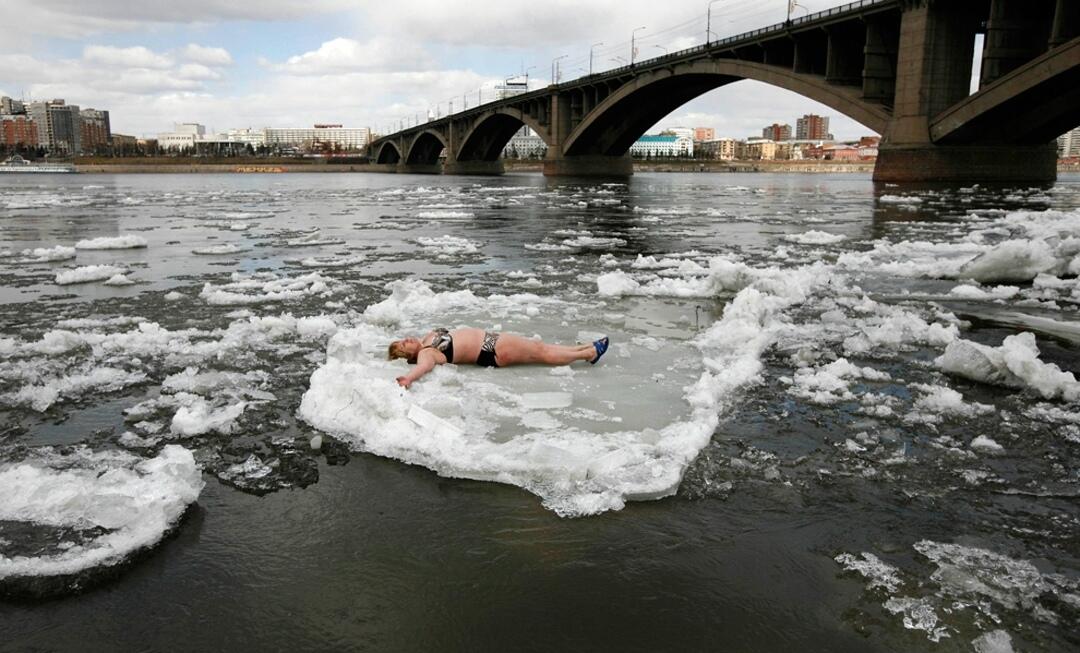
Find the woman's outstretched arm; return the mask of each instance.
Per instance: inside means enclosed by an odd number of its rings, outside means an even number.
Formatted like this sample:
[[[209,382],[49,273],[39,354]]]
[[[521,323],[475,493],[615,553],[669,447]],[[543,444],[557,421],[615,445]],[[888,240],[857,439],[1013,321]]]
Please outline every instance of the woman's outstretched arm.
[[[396,381],[401,386],[408,389],[412,383],[422,377],[433,369],[437,363],[435,353],[429,349],[425,349],[420,352],[417,357],[417,365],[405,375],[397,377]]]

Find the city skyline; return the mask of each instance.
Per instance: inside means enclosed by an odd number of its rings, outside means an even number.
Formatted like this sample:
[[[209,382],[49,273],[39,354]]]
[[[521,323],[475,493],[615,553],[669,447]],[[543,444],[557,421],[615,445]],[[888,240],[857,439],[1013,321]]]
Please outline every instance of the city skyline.
[[[65,98],[72,104],[109,107],[115,132],[151,137],[175,122],[199,122],[218,130],[248,127],[279,127],[330,122],[385,131],[405,117],[449,110],[448,101],[526,70],[534,87],[549,83],[555,56],[569,55],[558,63],[563,79],[619,65],[630,57],[629,40],[634,27],[647,26],[635,34],[638,60],[703,42],[707,2],[662,9],[645,2],[556,3],[537,13],[524,3],[482,3],[464,12],[427,0],[410,0],[387,7],[356,8],[336,0],[316,0],[300,11],[283,2],[268,2],[256,7],[238,7],[216,0],[203,0],[183,7],[139,6],[106,0],[77,7],[58,0],[45,0],[26,7],[20,22],[0,27],[0,94],[37,99]],[[827,112],[833,115],[833,131],[838,139],[856,139],[870,130],[812,101],[756,82],[744,81],[712,92],[685,105],[656,125],[657,130],[678,125],[704,126],[735,136],[759,132],[762,124],[787,120],[787,116]],[[711,26],[716,39],[785,19],[785,0],[757,3],[733,1],[713,6]],[[829,0],[803,0],[807,12],[843,4]],[[589,44],[609,43],[595,47],[590,67]]]

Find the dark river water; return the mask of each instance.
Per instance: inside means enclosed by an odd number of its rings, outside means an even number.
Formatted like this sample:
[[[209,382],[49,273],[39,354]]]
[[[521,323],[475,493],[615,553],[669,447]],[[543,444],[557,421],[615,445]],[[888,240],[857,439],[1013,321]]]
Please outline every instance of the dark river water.
[[[861,175],[639,174],[626,183],[548,179],[527,173],[494,178],[300,174],[0,176],[0,650],[152,650],[1071,651],[1080,647],[1080,179],[1065,176],[1051,188],[877,186]],[[384,360],[389,340],[444,325],[512,332],[570,344],[609,335],[612,349],[594,366],[508,368],[441,366],[406,392],[393,382],[408,366]]]

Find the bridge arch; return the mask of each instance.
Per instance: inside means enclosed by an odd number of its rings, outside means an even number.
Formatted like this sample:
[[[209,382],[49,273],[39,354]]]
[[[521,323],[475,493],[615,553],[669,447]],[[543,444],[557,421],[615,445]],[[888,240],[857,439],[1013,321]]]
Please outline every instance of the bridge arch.
[[[594,108],[568,136],[563,145],[563,154],[567,156],[590,155],[623,156],[638,138],[661,119],[687,102],[711,90],[745,79],[751,79],[792,91],[828,106],[879,133],[884,133],[890,117],[886,107],[862,100],[861,89],[827,84],[824,76],[793,72],[787,68],[755,62],[731,59],[692,61],[642,73],[618,89]]]
[[[447,145],[442,135],[431,129],[426,129],[415,136],[408,148],[408,153],[406,157],[406,163],[410,164],[433,165],[438,163],[439,156]]]
[[[498,160],[507,144],[523,125],[530,127],[550,148],[552,144],[547,129],[535,119],[519,109],[508,107],[501,107],[477,118],[462,139],[456,157],[458,161],[493,161]]]
[[[377,164],[396,164],[400,162],[402,158],[401,153],[397,145],[391,141],[385,141],[380,145],[375,159]]]

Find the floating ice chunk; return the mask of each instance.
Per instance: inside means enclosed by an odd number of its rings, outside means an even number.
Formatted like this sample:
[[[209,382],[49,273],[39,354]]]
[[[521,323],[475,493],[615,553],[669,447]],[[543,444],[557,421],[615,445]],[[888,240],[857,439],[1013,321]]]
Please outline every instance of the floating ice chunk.
[[[788,235],[783,238],[787,241],[806,245],[822,245],[839,243],[847,239],[845,235],[833,234],[821,231],[812,230],[804,233]]]
[[[579,249],[604,249],[612,247],[624,246],[628,243],[624,238],[613,237],[579,236],[577,237],[563,240],[562,244],[570,248]]]
[[[1040,274],[1058,267],[1059,262],[1048,244],[1041,240],[1009,240],[1001,243],[962,266],[956,275],[960,278],[969,278],[983,283],[994,282],[1019,282],[1030,281]]]
[[[232,282],[219,287],[206,282],[199,296],[212,305],[239,305],[293,300],[312,295],[321,295],[330,292],[330,280],[316,272],[289,278],[279,278],[275,276],[267,279],[257,278],[237,278]]]
[[[310,439],[309,444],[310,448],[315,451],[321,450],[323,442],[323,437],[321,434],[317,434]]]
[[[184,299],[187,296],[177,291],[172,291],[163,295],[163,299],[167,301],[172,302]]]
[[[59,455],[47,450],[20,463],[0,463],[0,519],[24,523],[84,533],[78,541],[66,541],[57,546],[43,544],[37,553],[10,557],[0,554],[0,580],[11,581],[20,577],[69,576],[94,568],[115,565],[139,551],[157,544],[168,531],[176,526],[187,507],[196,500],[204,484],[191,452],[181,446],[167,445],[156,458],[146,460],[121,451],[93,453],[83,447],[68,455]]]
[[[101,393],[114,392],[144,382],[147,378],[146,374],[141,372],[130,372],[122,369],[110,367],[98,367],[84,373],[78,373],[56,378],[47,378],[38,383],[25,385],[15,392],[1,395],[0,400],[10,405],[27,405],[36,411],[43,412],[62,399],[77,398],[93,392]]]
[[[50,248],[39,248],[22,250],[21,254],[29,262],[51,262],[67,260],[75,258],[77,253],[76,249],[72,247],[58,246]]]
[[[1014,297],[1020,293],[1020,289],[1015,286],[999,286],[988,289],[984,289],[970,284],[962,284],[951,289],[949,295],[963,299],[981,300],[1004,299],[1009,299]]]
[[[251,249],[246,247],[232,243],[193,249],[192,253],[198,255],[210,256],[217,255],[229,255],[248,251]]]
[[[250,480],[254,480],[262,478],[273,472],[273,467],[264,463],[256,454],[250,454],[248,458],[242,463],[231,465],[225,472],[224,476],[231,480],[243,479]]]
[[[1062,371],[1057,365],[1039,361],[1039,352],[1034,335],[1030,331],[1005,338],[1002,346],[995,348],[960,339],[949,344],[943,355],[935,360],[935,364],[945,372],[984,383],[1020,388],[1031,388],[1047,399],[1060,398],[1070,402],[1080,401],[1080,385],[1072,373]]]
[[[928,639],[933,642],[939,642],[942,638],[949,637],[946,627],[938,625],[939,619],[933,606],[928,599],[924,598],[917,599],[904,597],[894,597],[887,600],[884,604],[885,609],[894,614],[903,614],[903,626],[909,629],[926,631]]]
[[[567,245],[540,242],[542,243],[529,243],[524,245],[524,248],[528,250],[539,251],[571,251],[573,248]]]
[[[67,285],[107,280],[117,275],[121,275],[126,273],[125,269],[116,266],[108,265],[93,265],[80,267],[70,270],[63,271],[56,274],[55,281],[56,285]]]
[[[1039,604],[1039,599],[1043,593],[1053,591],[1053,586],[1030,561],[1018,560],[981,548],[923,540],[914,545],[915,550],[939,566],[931,576],[948,595],[971,598],[987,598],[1011,610],[1021,609],[1035,613],[1043,609]]]
[[[1012,639],[1008,632],[1003,630],[996,630],[985,633],[972,641],[972,645],[975,653],[1015,653],[1012,644]]]
[[[880,203],[891,204],[920,204],[924,201],[922,198],[914,196],[901,196],[885,194],[877,198]]]
[[[437,237],[419,237],[415,241],[424,250],[430,253],[449,256],[460,255],[469,255],[479,253],[480,243],[463,238],[446,235]]]
[[[573,401],[573,394],[568,392],[538,392],[536,393],[526,393],[521,396],[521,402],[522,406],[531,410],[546,410],[551,409],[566,408],[572,405]]]
[[[889,374],[869,367],[859,367],[842,358],[829,364],[815,369],[803,368],[796,370],[790,392],[794,395],[816,404],[827,405],[843,401],[855,400],[855,396],[850,390],[850,383],[857,379],[880,381],[890,380]]]
[[[133,235],[124,235],[126,236],[108,237],[102,237],[78,241],[75,246],[76,249],[85,250],[99,250],[122,249],[144,248],[148,246],[146,239],[142,237]]]
[[[857,572],[867,579],[867,589],[881,588],[890,593],[895,592],[903,583],[898,573],[898,569],[882,561],[872,553],[864,552],[858,557],[848,553],[844,553],[835,557],[835,561],[843,566],[846,570]]]
[[[457,219],[470,218],[475,217],[473,213],[465,211],[439,210],[433,211],[422,211],[417,213],[416,217],[423,219],[430,219],[434,220],[443,219]]]
[[[103,285],[114,286],[123,286],[134,285],[135,282],[129,278],[126,274],[116,274],[105,281]]]
[[[999,453],[1005,450],[1004,448],[994,440],[984,435],[979,435],[971,441],[969,448],[987,453]]]
[[[205,399],[196,398],[189,405],[181,406],[173,417],[170,428],[172,433],[184,436],[192,436],[212,432],[227,434],[234,430],[236,421],[243,413],[247,405],[246,401],[217,408]]]
[[[962,394],[952,389],[942,386],[918,384],[913,386],[923,394],[914,403],[913,407],[916,412],[908,416],[909,421],[928,423],[932,424],[941,422],[944,417],[957,418],[972,418],[994,412],[994,407],[976,402],[966,403]]]
[[[715,257],[710,259],[708,268],[701,268],[701,273],[685,278],[677,278],[653,279],[643,285],[625,272],[615,271],[602,274],[597,277],[596,281],[599,294],[612,297],[627,296],[714,297],[725,292],[737,292],[757,281],[768,284],[780,274],[779,270],[771,269],[762,271],[753,269],[741,263],[734,262],[724,257]]]

